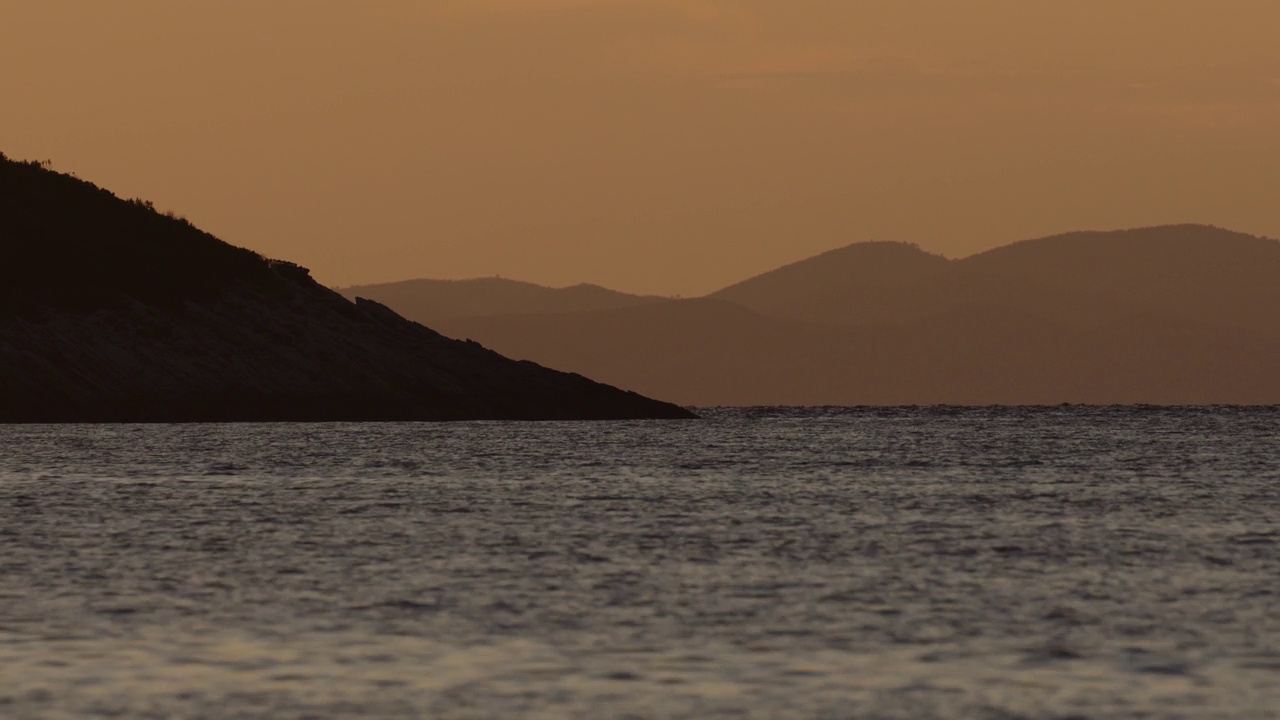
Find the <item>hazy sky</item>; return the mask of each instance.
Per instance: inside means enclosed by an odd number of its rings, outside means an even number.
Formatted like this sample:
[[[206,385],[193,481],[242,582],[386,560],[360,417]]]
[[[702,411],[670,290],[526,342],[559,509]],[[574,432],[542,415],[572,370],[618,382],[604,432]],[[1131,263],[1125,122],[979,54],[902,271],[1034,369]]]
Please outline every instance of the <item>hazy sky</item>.
[[[904,240],[947,255],[962,255],[1018,239],[1074,229],[1100,229],[1188,221],[1280,237],[1280,2],[1267,0],[296,0],[45,0],[5,3],[0,33],[0,152],[43,160],[128,196],[145,196],[233,243],[310,266],[319,280],[340,285],[417,277],[509,276],[554,285],[591,281],[626,290],[691,295],[830,248],[867,239]]]

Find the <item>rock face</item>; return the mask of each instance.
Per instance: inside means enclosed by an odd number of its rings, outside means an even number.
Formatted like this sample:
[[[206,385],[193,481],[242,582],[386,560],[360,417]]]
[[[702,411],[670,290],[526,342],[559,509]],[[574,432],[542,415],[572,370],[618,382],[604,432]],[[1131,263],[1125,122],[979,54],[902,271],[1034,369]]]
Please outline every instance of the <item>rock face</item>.
[[[691,418],[682,408],[531,363],[509,360],[474,343],[451,340],[371,301],[352,302],[316,283],[303,268],[227,245],[181,219],[157,213],[146,203],[122,200],[90,184],[31,163],[12,162],[0,154],[0,422],[544,419]]]

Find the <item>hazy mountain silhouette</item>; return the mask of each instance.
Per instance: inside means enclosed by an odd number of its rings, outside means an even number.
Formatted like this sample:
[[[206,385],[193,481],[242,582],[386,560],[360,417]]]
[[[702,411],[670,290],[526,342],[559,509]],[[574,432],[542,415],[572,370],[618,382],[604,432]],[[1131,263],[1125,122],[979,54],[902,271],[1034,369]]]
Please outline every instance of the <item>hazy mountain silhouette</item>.
[[[1110,232],[1079,232],[1016,243],[958,261],[959,270],[972,276],[1015,276],[1034,285],[1069,289],[1075,293],[1107,298],[1113,305],[1174,314],[1213,324],[1244,328],[1267,334],[1280,332],[1280,242],[1204,225],[1179,225]]]
[[[467,280],[441,280],[421,279],[400,282],[338,288],[339,292],[348,298],[364,297],[396,308],[397,312],[414,321],[429,325],[440,320],[465,317],[512,314],[547,313],[604,310],[660,302],[664,298],[626,294],[586,283],[564,288],[549,288],[530,283],[498,278],[482,278]]]
[[[690,417],[683,409],[530,363],[509,360],[476,344],[450,340],[371,301],[353,303],[314,282],[305,269],[227,245],[181,219],[155,212],[149,203],[122,200],[93,185],[33,163],[12,162],[0,154],[0,421],[120,421]]]
[[[936,311],[934,296],[934,285],[951,263],[945,258],[927,253],[912,245],[888,242],[868,242],[843,247],[745,280],[712,294],[711,298],[730,301],[766,315],[837,324],[870,324],[896,321]]]
[[[851,325],[910,322],[965,307],[1015,307],[1067,322],[1099,322],[1123,312],[1166,312],[1211,323],[1242,327],[1265,333],[1278,329],[1280,314],[1280,242],[1206,226],[1184,225],[1121,231],[1072,233],[1016,243],[961,260],[949,260],[897,243],[865,243],[848,246],[733,285],[712,295],[768,315],[824,323]]]
[[[1274,341],[1166,316],[1129,316],[1105,325],[1082,329],[1044,321],[1012,309],[969,309],[906,324],[853,327],[825,326],[763,316],[727,302],[703,299],[593,313],[475,318],[445,322],[440,331],[460,337],[482,338],[501,352],[558,367],[589,371],[596,377],[695,405],[1021,404],[1110,403],[1190,404],[1280,402],[1280,349]]]
[[[733,285],[704,299],[583,313],[455,318],[438,324],[446,334],[477,339],[515,357],[525,357],[690,404],[835,404],[1278,403],[1280,392],[1280,242],[1203,226],[1171,226],[1109,233],[1075,233],[1019,243],[961,260],[948,260],[899,243],[871,243],[849,246]]]

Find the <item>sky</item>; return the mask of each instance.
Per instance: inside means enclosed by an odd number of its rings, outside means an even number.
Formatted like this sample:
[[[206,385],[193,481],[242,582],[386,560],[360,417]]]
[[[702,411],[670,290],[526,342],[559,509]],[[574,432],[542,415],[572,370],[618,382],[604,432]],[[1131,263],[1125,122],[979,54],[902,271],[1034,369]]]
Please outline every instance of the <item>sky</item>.
[[[1280,42],[1280,3],[1268,0],[260,0],[46,0],[6,5],[0,32],[0,153],[44,161],[129,197],[146,197],[230,242],[308,266],[322,283],[348,285],[416,278],[510,277],[558,287],[588,281],[631,292],[695,296],[783,264],[854,242],[898,239],[953,258],[1027,238],[1074,230],[1198,222],[1280,238]]]

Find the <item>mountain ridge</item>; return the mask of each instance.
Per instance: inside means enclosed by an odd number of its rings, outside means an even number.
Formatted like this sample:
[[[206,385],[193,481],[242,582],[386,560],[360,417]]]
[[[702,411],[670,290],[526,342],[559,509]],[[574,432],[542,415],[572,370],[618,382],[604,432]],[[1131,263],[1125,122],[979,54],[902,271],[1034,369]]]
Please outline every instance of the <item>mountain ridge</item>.
[[[0,155],[0,422],[117,422],[692,418],[683,408],[528,362],[508,359],[475,343],[452,340],[371,300],[352,302],[315,282],[305,268],[228,245],[177,217],[157,213],[148,202],[121,200],[105,189],[34,163],[17,162]]]
[[[364,297],[398,307],[417,321],[426,324],[449,318],[483,315],[601,310],[659,302],[667,298],[636,295],[611,290],[598,285],[582,283],[560,288],[551,288],[526,282],[495,277],[453,280],[418,279],[386,283],[335,288],[347,298]]]
[[[442,320],[438,327],[447,334],[477,339],[510,355],[531,358],[698,405],[815,404],[1129,404],[1273,404],[1280,396],[1280,242],[1202,225],[1170,225],[1135,230],[1063,234],[1013,244],[962,259],[946,259],[903,244],[857,243],[755,276],[699,299],[575,313],[499,314]],[[1055,257],[1079,237],[1086,238],[1085,257],[1068,266]],[[868,261],[851,274],[840,267],[888,256],[890,268]],[[1096,267],[1109,252],[1123,259],[1114,268]]]

